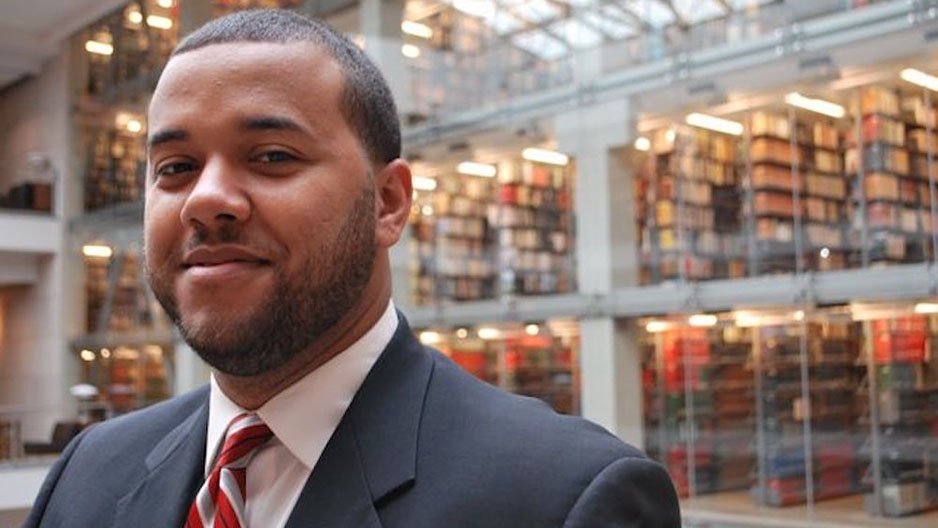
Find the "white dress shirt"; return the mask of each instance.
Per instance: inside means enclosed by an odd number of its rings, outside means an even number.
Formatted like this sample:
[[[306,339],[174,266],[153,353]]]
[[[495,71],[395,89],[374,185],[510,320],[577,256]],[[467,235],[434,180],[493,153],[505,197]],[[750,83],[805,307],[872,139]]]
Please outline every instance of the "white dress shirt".
[[[276,436],[260,449],[247,468],[246,480],[247,488],[246,520],[249,527],[284,527],[303,488],[329,440],[371,368],[392,337],[398,325],[398,319],[393,303],[389,302],[387,309],[374,326],[356,342],[324,364],[272,398],[255,411]],[[206,453],[205,476],[211,471],[217,452],[222,443],[227,425],[234,417],[245,411],[227,397],[212,376]]]

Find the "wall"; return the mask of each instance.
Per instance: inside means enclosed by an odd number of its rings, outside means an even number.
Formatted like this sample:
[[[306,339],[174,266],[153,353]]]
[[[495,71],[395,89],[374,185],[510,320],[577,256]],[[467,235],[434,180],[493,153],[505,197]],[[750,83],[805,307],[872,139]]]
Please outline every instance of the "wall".
[[[43,237],[43,248],[24,251],[36,259],[37,281],[30,286],[9,286],[0,291],[4,304],[2,345],[0,356],[0,408],[14,408],[28,411],[21,415],[23,440],[48,440],[55,420],[71,417],[76,410],[67,389],[77,382],[78,361],[68,349],[69,337],[79,334],[82,317],[78,301],[81,290],[83,270],[79,253],[68,246],[66,218],[80,198],[80,181],[72,165],[70,91],[69,74],[70,55],[64,51],[44,65],[37,76],[0,93],[0,177],[0,191],[23,177],[6,169],[11,165],[25,167],[26,153],[39,151],[46,156],[52,169],[47,172],[57,178],[54,200],[56,218],[54,227],[30,236]],[[4,225],[4,215],[0,215],[0,230],[11,228],[12,224]]]

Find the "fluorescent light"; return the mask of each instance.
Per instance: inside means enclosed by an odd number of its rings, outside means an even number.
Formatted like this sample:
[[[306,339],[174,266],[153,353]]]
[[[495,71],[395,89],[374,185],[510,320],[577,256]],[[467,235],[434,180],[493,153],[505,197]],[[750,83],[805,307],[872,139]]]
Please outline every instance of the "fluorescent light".
[[[110,44],[94,40],[90,40],[85,42],[85,49],[90,53],[109,56],[113,54],[113,46]]]
[[[442,337],[439,332],[431,331],[424,331],[419,334],[419,338],[421,342],[426,345],[432,345],[440,343],[442,341]]]
[[[550,150],[537,148],[525,148],[522,152],[522,157],[527,160],[537,162],[562,166],[566,166],[569,161],[569,157],[562,153]]]
[[[437,187],[437,183],[436,179],[428,177],[416,176],[412,180],[412,185],[414,189],[424,191],[434,191]]]
[[[649,151],[651,147],[651,143],[649,139],[645,137],[638,137],[634,143],[634,149],[645,152]]]
[[[735,325],[742,328],[761,326],[761,317],[756,314],[748,312],[735,312],[733,316]]]
[[[484,177],[495,177],[497,173],[496,166],[477,162],[466,161],[458,164],[457,170],[460,174]]]
[[[842,118],[845,114],[845,110],[843,106],[821,99],[807,97],[797,92],[790,92],[785,97],[785,102],[790,105],[834,118]]]
[[[695,314],[688,317],[688,322],[691,326],[698,327],[710,327],[714,326],[717,322],[717,316],[710,314]]]
[[[142,14],[138,11],[132,11],[128,13],[128,21],[134,24],[139,24],[142,22],[143,18]]]
[[[113,254],[112,248],[106,245],[94,244],[87,244],[82,247],[82,252],[85,256],[95,258],[110,258]]]
[[[173,7],[174,1],[172,0],[157,0],[157,5],[161,6],[160,7],[168,9]]]
[[[741,123],[720,118],[700,113],[691,113],[686,116],[685,121],[689,125],[714,131],[737,136],[741,136],[744,129]]]
[[[532,323],[525,326],[525,333],[528,335],[533,336],[538,335],[540,329],[539,325],[535,324]]]
[[[416,58],[420,56],[420,50],[417,46],[410,44],[404,44],[401,48],[401,52],[405,57],[410,58]]]
[[[938,91],[938,77],[933,76],[913,68],[908,68],[900,71],[900,77],[906,81],[933,91]]]
[[[166,30],[172,28],[173,22],[170,18],[162,16],[156,15],[149,15],[146,19],[147,25],[155,28],[162,29]]]
[[[477,331],[478,337],[485,340],[490,340],[499,339],[501,336],[501,332],[499,329],[491,327],[480,327]]]
[[[433,30],[427,25],[411,21],[403,21],[401,24],[401,29],[403,33],[425,39],[430,39],[433,34]]]
[[[672,325],[671,323],[664,321],[657,320],[653,320],[648,322],[645,327],[646,332],[651,333],[659,333],[668,330]]]
[[[938,313],[938,303],[930,302],[923,302],[915,304],[914,311],[917,314],[934,314]]]

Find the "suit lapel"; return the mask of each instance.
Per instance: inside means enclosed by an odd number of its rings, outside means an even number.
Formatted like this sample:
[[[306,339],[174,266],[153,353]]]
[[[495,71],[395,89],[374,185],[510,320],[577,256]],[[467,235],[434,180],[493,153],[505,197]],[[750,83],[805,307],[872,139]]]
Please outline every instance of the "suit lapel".
[[[402,314],[397,313],[400,321],[396,332],[362,385],[325,449],[299,498],[288,523],[287,528],[318,526],[333,528],[346,527],[378,527],[380,523],[374,507],[400,495],[391,492],[403,490],[414,482],[416,475],[417,443],[424,397],[433,367],[432,360],[415,338]]]
[[[114,527],[155,527],[182,526],[192,500],[202,481],[208,416],[208,400],[207,395],[204,403],[166,436],[150,453],[144,461],[149,472],[143,481],[119,501],[115,515]]]

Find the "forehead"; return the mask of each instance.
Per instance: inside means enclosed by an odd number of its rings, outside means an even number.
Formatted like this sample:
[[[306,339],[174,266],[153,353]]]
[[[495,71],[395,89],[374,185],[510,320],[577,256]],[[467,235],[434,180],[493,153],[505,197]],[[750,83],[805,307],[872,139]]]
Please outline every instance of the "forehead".
[[[329,109],[338,112],[339,97],[344,84],[344,75],[336,61],[316,43],[305,42],[276,43],[240,42],[213,44],[174,56],[167,64],[154,92],[149,111],[150,126],[158,125],[162,120],[177,118],[178,114],[197,112],[208,118],[214,112],[242,109],[249,111],[264,109],[268,111],[298,111],[314,116]]]

